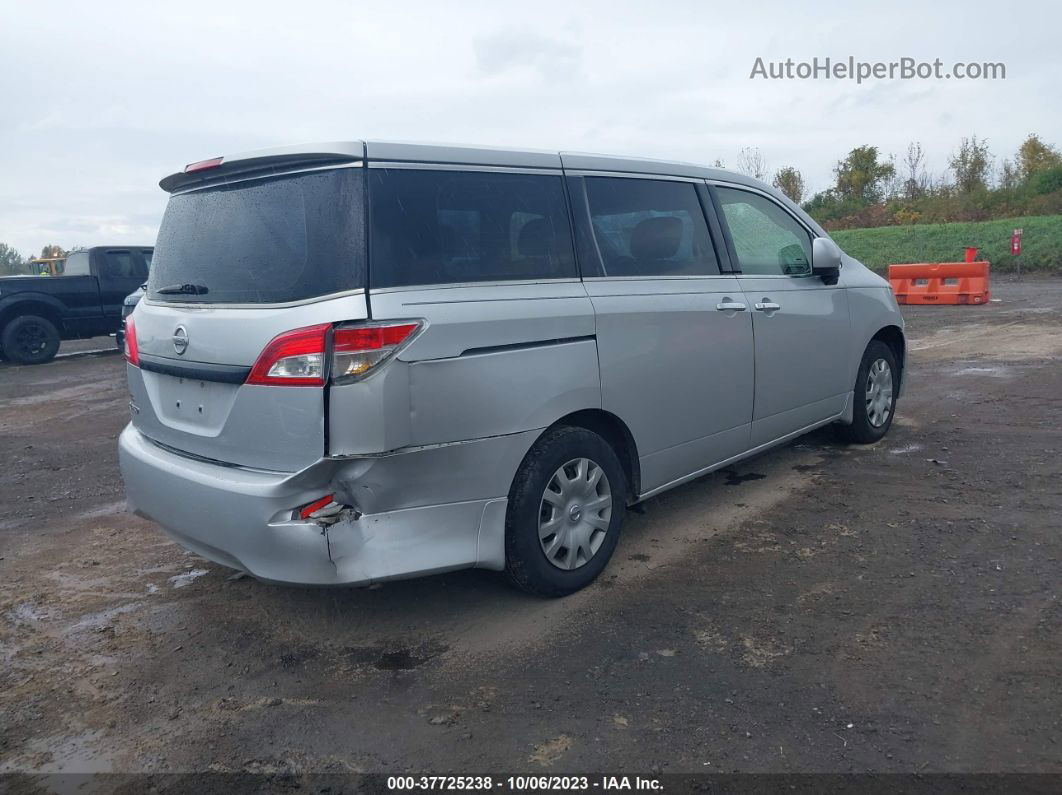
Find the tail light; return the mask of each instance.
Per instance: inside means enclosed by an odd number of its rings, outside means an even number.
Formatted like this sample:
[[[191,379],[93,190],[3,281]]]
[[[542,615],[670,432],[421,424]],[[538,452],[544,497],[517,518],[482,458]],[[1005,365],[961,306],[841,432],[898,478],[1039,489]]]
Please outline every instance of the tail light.
[[[330,323],[297,329],[278,335],[264,349],[253,366],[245,383],[254,385],[299,386],[323,386],[328,376],[337,381],[351,380],[363,376],[392,356],[405,341],[420,327],[420,322],[406,322],[397,323],[371,323],[348,327],[333,328]],[[331,349],[331,362],[327,360]]]
[[[140,362],[136,334],[135,325],[133,317],[129,316],[125,322],[124,347],[124,357],[128,363],[139,367]]]
[[[345,328],[337,328],[334,333],[333,369],[332,374],[334,380],[352,379],[362,376],[386,360],[420,327],[420,323],[399,323],[397,324],[374,324]]]
[[[332,328],[329,323],[289,331],[275,337],[264,349],[253,366],[246,383],[258,385],[319,386],[324,384],[326,348],[328,331]]]

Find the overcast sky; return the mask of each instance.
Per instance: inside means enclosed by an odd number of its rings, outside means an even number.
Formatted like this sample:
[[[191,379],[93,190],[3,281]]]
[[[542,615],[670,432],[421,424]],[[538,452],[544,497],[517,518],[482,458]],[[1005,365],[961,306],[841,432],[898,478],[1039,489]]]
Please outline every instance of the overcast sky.
[[[921,140],[937,173],[963,135],[985,136],[998,160],[1011,154],[1029,131],[1062,145],[1062,13],[1057,2],[902,2],[875,3],[725,2],[486,2],[366,3],[313,0],[294,2],[65,2],[0,0],[0,239],[28,255],[53,242],[64,246],[153,241],[166,200],[157,180],[189,162],[231,152],[290,143],[370,138],[437,141],[628,154],[733,166],[742,147],[760,147],[772,169],[791,164],[802,171],[811,191],[828,187],[834,162],[854,146],[868,143],[901,157],[909,141]],[[1007,80],[750,81],[754,61],[849,57],[867,61],[922,60],[1005,62]]]

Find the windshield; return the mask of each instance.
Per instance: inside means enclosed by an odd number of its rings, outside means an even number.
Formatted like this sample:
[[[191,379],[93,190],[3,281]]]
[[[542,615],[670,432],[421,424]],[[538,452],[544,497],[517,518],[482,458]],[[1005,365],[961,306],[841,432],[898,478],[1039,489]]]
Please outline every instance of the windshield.
[[[152,300],[188,303],[282,303],[327,295],[365,286],[363,175],[361,169],[341,168],[213,187],[172,196],[165,212],[151,263],[147,294]]]

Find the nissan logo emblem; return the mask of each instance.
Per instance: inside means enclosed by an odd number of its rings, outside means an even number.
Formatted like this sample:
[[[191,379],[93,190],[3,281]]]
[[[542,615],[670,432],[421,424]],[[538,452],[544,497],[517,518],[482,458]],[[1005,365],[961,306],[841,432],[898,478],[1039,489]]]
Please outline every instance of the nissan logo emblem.
[[[188,334],[186,330],[183,326],[177,326],[172,337],[172,341],[175,352],[179,355],[184,354],[188,346]]]

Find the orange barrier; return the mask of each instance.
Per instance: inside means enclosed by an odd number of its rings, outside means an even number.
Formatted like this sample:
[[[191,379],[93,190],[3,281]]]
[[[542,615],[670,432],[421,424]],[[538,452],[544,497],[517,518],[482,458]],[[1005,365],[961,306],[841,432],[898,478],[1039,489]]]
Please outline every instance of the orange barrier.
[[[888,269],[889,282],[899,304],[936,304],[953,305],[986,304],[990,300],[989,279],[989,264],[986,260],[978,262],[923,264],[891,264]]]

